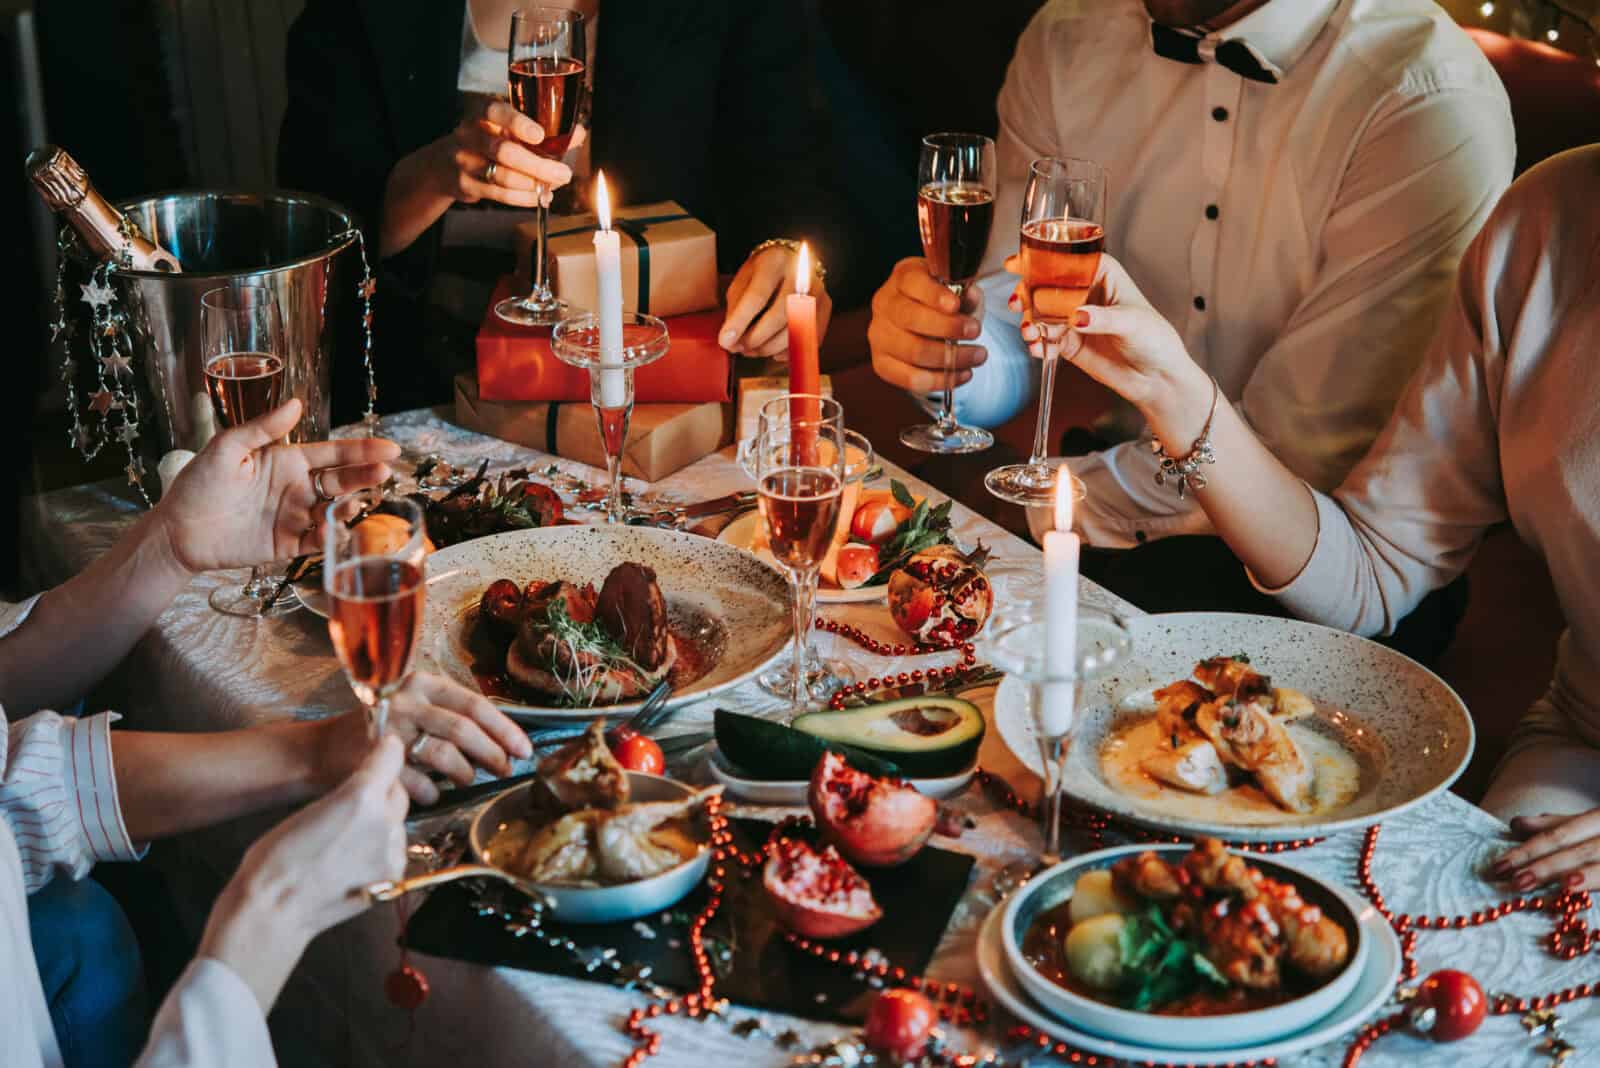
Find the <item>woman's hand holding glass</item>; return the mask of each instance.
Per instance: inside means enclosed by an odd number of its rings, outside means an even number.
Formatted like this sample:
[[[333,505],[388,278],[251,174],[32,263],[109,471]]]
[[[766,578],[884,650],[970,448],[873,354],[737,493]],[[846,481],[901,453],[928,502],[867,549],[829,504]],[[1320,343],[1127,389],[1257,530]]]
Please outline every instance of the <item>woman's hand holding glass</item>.
[[[1101,258],[1095,285],[1087,303],[1075,309],[1071,322],[1036,322],[1028,315],[1019,284],[1009,300],[1011,310],[1024,313],[1022,336],[1034,358],[1067,360],[1138,408],[1160,440],[1184,453],[1208,411],[1213,388],[1209,377],[1193,360],[1176,330],[1151,305],[1119,262],[1106,253]],[[1034,289],[1033,300],[1045,315],[1051,307],[1078,304],[1071,292],[1040,288]],[[1006,260],[1007,271],[1020,272],[1018,256]]]
[[[295,445],[282,440],[298,421],[302,405],[296,398],[260,418],[217,434],[201,453],[185,467],[154,511],[177,562],[191,572],[264,563],[319,549],[320,495],[337,496],[382,483],[390,474],[389,461],[400,455],[398,445],[379,438],[344,439]]]
[[[198,953],[226,964],[251,988],[265,1012],[271,1007],[291,970],[312,937],[369,907],[361,888],[372,883],[396,879],[403,874],[406,858],[405,817],[408,810],[407,792],[399,780],[405,763],[399,740],[387,737],[374,746],[350,776],[328,795],[289,817],[252,845],[210,914]]]

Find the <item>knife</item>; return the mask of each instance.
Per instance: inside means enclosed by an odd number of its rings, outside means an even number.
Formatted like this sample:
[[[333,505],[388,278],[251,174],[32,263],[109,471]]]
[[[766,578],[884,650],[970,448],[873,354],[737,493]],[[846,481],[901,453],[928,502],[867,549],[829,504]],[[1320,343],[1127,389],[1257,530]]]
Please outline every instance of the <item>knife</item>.
[[[931,695],[954,696],[999,680],[1005,674],[988,664],[976,664],[958,671],[955,675],[934,680],[918,682],[872,691],[868,694],[854,694],[844,700],[843,707],[847,709],[863,707],[890,701]]]
[[[682,505],[653,512],[640,512],[627,516],[625,521],[628,525],[679,528],[687,525],[689,521],[707,518],[752,507],[757,503],[758,494],[750,489],[701,502]]]

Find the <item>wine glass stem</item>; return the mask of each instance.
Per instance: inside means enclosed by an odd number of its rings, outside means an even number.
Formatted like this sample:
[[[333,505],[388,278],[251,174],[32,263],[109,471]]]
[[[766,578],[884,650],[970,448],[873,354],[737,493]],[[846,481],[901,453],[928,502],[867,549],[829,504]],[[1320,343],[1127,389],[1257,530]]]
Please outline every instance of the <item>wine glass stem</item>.
[[[380,696],[375,704],[369,711],[369,736],[374,740],[380,740],[386,731],[390,708],[390,701],[388,696]]]
[[[243,588],[245,596],[257,598],[263,597],[267,593],[263,579],[261,566],[251,566],[249,578]]]
[[[814,612],[817,572],[815,568],[805,571],[795,570],[790,572],[793,609],[793,672],[792,703],[796,710],[805,708],[809,703],[809,691],[807,675],[807,651],[812,620]]]
[[[941,393],[937,424],[940,429],[948,433],[956,430],[958,425],[954,414],[955,364],[957,352],[957,342],[952,339],[945,339],[943,356],[944,387]],[[964,289],[963,285],[956,283],[945,283],[946,287],[957,296],[959,303]]]
[[[1052,740],[1052,761],[1046,781],[1046,795],[1042,806],[1043,838],[1042,865],[1047,867],[1059,862],[1061,857],[1060,840],[1061,812],[1063,793],[1066,738]]]
[[[1037,468],[1042,465],[1048,453],[1048,438],[1055,380],[1059,360],[1052,356],[1043,360],[1040,388],[1039,408],[1033,445],[1028,463],[1029,467]]]
[[[623,523],[626,517],[623,502],[621,464],[622,466],[622,455],[607,453],[607,463],[609,486],[607,509],[607,523]]]
[[[538,182],[535,187],[536,201],[535,211],[536,221],[536,241],[533,251],[531,270],[532,280],[532,297],[536,302],[547,303],[552,297],[547,278],[547,246],[548,210],[543,203],[544,185]]]

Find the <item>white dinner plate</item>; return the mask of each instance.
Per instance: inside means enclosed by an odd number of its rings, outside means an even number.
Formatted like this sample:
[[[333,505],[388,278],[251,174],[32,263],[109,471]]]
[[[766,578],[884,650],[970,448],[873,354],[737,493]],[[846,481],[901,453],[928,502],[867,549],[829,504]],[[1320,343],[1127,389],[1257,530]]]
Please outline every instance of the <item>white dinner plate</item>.
[[[1004,908],[995,908],[990,912],[978,935],[976,954],[980,976],[996,1002],[1022,1022],[1052,1038],[1087,1052],[1139,1064],[1225,1065],[1280,1059],[1341,1039],[1363,1025],[1387,1003],[1397,985],[1401,967],[1400,945],[1390,926],[1370,905],[1358,916],[1369,947],[1366,964],[1355,987],[1342,1004],[1320,1020],[1291,1035],[1255,1046],[1201,1051],[1175,1049],[1113,1040],[1078,1030],[1048,1014],[1029,997],[1010,970],[1004,953],[1002,931]],[[1202,1026],[1204,1021],[1188,1020],[1188,1026]]]
[[[1229,613],[1171,613],[1130,619],[1134,652],[1110,673],[1084,686],[1065,778],[1065,793],[1085,805],[1132,822],[1187,836],[1210,835],[1236,841],[1274,841],[1320,836],[1371,825],[1413,807],[1449,787],[1465,768],[1475,746],[1473,724],[1459,697],[1436,675],[1398,652],[1354,635],[1302,621]],[[1308,731],[1350,753],[1359,774],[1353,793],[1341,802],[1311,813],[1291,813],[1263,801],[1254,787],[1210,797],[1191,794],[1138,775],[1132,783],[1109,772],[1102,756],[1123,730],[1153,713],[1153,690],[1189,676],[1200,659],[1247,653],[1253,667],[1279,685],[1303,691],[1315,705],[1315,716],[1291,725],[1291,732]],[[1038,775],[1042,761],[1025,685],[1008,676],[996,692],[993,723],[1017,759]]]
[[[763,521],[759,511],[750,511],[738,517],[724,527],[717,537],[718,541],[753,553],[768,563],[775,563],[772,555],[768,549],[752,550],[758,529]],[[887,584],[848,590],[823,586],[819,581],[816,600],[820,604],[844,604],[867,603],[884,600],[887,592]]]
[[[806,805],[809,782],[804,780],[761,780],[744,777],[725,759],[713,741],[708,750],[707,765],[713,779],[724,786],[728,794],[750,803],[792,806]],[[976,759],[971,766],[952,776],[907,780],[920,792],[935,799],[944,799],[960,793],[970,783],[978,768]]]
[[[700,700],[734,687],[758,674],[781,654],[789,642],[790,614],[786,579],[752,554],[696,535],[646,527],[574,525],[516,531],[477,539],[438,550],[428,558],[429,581],[417,668],[441,672],[474,689],[480,689],[467,645],[483,589],[501,577],[524,585],[533,580],[563,580],[600,586],[611,569],[624,562],[637,562],[655,570],[675,635],[692,638],[703,661],[702,673],[674,689],[670,705]],[[520,723],[586,722],[598,715],[619,719],[638,711],[641,700],[589,708],[556,707],[491,696],[493,702]]]

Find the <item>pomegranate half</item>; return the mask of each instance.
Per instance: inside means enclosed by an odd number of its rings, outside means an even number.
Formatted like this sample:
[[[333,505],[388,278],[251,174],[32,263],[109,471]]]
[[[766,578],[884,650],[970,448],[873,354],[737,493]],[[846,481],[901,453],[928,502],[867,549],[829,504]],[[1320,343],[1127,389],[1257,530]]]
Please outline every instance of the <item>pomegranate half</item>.
[[[763,871],[763,886],[783,927],[806,938],[831,939],[846,937],[870,926],[882,918],[882,911],[873,898],[869,884],[829,845],[819,852],[804,841],[784,837],[776,843]]]
[[[936,545],[915,554],[890,576],[888,587],[888,605],[895,622],[905,633],[925,644],[949,648],[970,640],[982,629],[993,608],[993,590],[982,568],[987,559],[987,550],[981,546],[970,556],[949,545]]]
[[[824,840],[833,844],[852,862],[870,867],[893,867],[908,861],[925,845],[937,822],[937,803],[902,780],[872,777],[849,766],[837,752],[826,752],[814,769],[807,798],[817,826]]]

